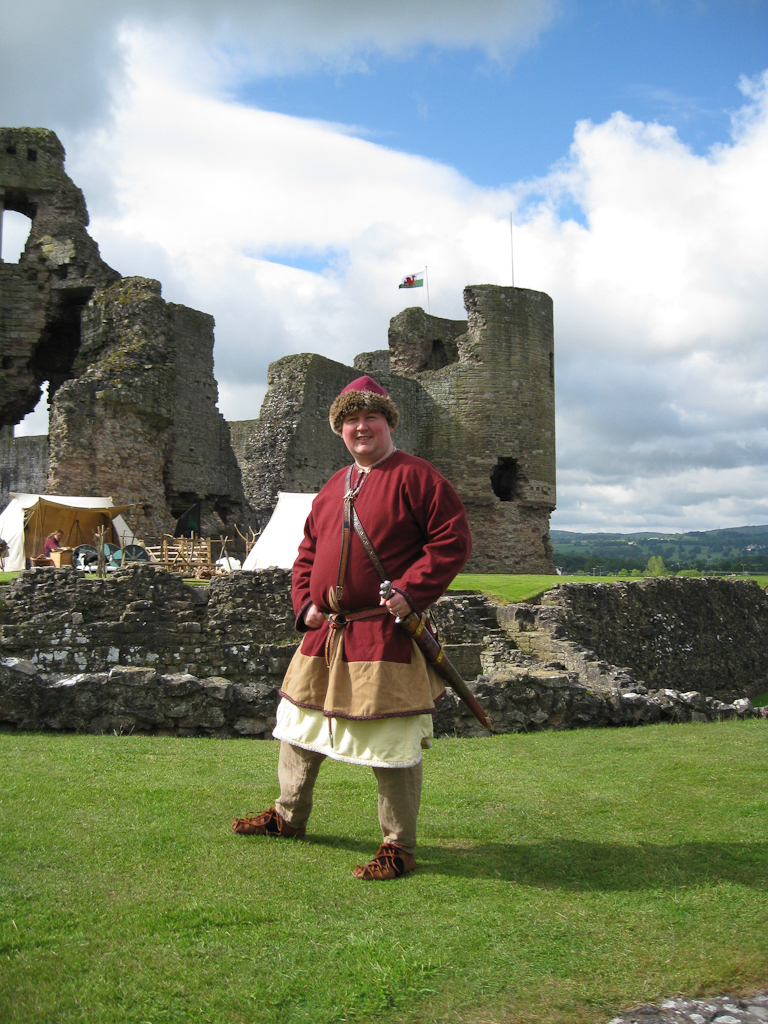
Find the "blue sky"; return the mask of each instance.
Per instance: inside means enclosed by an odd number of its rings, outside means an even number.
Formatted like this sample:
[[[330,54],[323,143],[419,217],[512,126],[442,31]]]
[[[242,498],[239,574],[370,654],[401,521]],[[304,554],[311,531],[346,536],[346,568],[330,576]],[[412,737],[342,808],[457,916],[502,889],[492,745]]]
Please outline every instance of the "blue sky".
[[[293,352],[312,351],[349,363],[357,352],[385,347],[389,318],[426,295],[398,291],[401,276],[429,265],[432,313],[463,318],[462,288],[468,283],[510,283],[509,212],[515,217],[515,284],[551,294],[555,309],[558,460],[557,528],[614,531],[707,529],[768,521],[768,2],[759,0],[381,0],[124,0],[119,5],[98,0],[0,0],[0,124],[53,127],[67,149],[67,170],[87,196],[92,232],[106,260],[122,273],[157,277],[167,298],[210,312],[216,319],[215,363],[221,410],[229,420],[254,418],[264,397],[268,362]],[[29,228],[23,218],[6,215],[3,257],[14,260]],[[17,433],[45,431],[44,409],[17,427]]]
[[[729,111],[741,106],[738,77],[759,75],[768,61],[768,4],[741,0],[657,2],[645,0],[569,2],[531,47],[513,59],[506,55],[495,58],[480,48],[447,51],[430,45],[396,59],[378,55],[365,57],[366,69],[342,73],[332,70],[268,77],[254,76],[234,93],[241,102],[303,118],[318,118],[354,126],[387,146],[447,163],[478,184],[493,187],[545,174],[567,152],[577,120],[603,121],[618,109],[639,120],[673,124],[682,140],[698,154],[730,137]]]

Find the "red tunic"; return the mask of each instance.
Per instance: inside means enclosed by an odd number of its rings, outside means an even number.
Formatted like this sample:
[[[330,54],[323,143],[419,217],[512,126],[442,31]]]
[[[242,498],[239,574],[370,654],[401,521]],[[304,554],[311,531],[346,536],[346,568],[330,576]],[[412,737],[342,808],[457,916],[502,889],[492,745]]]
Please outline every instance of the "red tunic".
[[[434,710],[434,700],[443,690],[406,633],[389,613],[347,623],[330,672],[325,663],[325,644],[329,626],[307,631],[302,616],[311,601],[325,614],[332,611],[327,592],[337,584],[342,541],[343,503],[347,469],[337,472],[315,498],[293,571],[293,602],[299,631],[305,631],[303,642],[285,678],[281,694],[300,706],[317,708],[334,717],[373,718],[418,714]],[[465,563],[471,550],[471,536],[463,505],[451,484],[428,462],[398,450],[368,473],[355,500],[355,510],[392,584],[422,611],[439,598]],[[378,607],[380,580],[358,536],[352,532],[341,605],[348,612]],[[354,468],[351,484],[355,487],[360,476]]]

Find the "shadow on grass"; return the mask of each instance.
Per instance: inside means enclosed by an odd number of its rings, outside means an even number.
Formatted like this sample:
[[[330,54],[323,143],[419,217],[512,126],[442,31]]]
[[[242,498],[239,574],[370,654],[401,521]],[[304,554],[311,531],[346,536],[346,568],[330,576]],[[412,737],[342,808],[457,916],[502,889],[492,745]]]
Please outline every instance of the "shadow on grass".
[[[672,845],[599,843],[564,839],[539,843],[521,844],[485,843],[451,847],[420,845],[417,850],[419,873],[475,878],[497,879],[542,888],[559,888],[574,891],[616,891],[657,890],[730,882],[768,892],[768,842],[738,843],[697,842]],[[346,850],[368,859],[375,850],[377,839],[365,841],[341,836],[310,834],[306,841],[314,846]]]
[[[357,853],[365,853],[368,860],[381,840],[375,836],[367,841],[329,835],[308,834],[306,841],[314,845],[337,849],[342,849]]]
[[[496,879],[545,888],[560,888],[575,891],[622,891],[663,889],[729,882],[768,891],[768,842],[696,842],[671,845],[598,843],[564,839],[539,843],[521,844],[485,843],[456,848],[420,846],[417,852],[420,873]]]

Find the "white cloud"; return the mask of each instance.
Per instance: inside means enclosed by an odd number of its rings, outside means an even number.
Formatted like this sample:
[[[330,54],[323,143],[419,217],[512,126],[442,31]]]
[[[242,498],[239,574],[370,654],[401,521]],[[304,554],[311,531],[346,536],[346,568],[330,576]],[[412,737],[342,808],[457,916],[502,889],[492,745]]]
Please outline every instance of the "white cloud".
[[[41,390],[41,396],[34,410],[25,416],[14,428],[14,437],[43,435],[48,433],[49,426],[48,381],[44,381]]]
[[[108,120],[112,100],[124,83],[126,70],[119,41],[120,31],[146,27],[161,41],[157,51],[161,67],[186,74],[188,80],[228,89],[236,80],[329,67],[339,72],[363,69],[370,55],[404,56],[423,44],[444,48],[479,48],[495,59],[529,47],[554,17],[561,0],[420,0],[379,0],[375,3],[346,0],[222,0],[126,0],[116,3],[108,0],[0,0],[2,27],[0,35],[0,124],[37,124],[75,130]]]
[[[166,297],[213,313],[217,321],[216,369],[224,414],[233,419],[254,417],[264,390],[267,363],[289,352],[316,351],[347,362],[358,352],[385,346],[388,320],[406,304],[396,286],[402,275],[429,264],[433,313],[461,318],[461,293],[465,283],[509,283],[508,211],[516,208],[515,263],[517,285],[549,292],[555,302],[559,503],[553,526],[577,529],[688,529],[768,521],[768,422],[767,209],[764,182],[768,158],[767,77],[743,83],[746,105],[734,119],[733,140],[704,156],[695,155],[665,126],[638,123],[618,112],[602,124],[580,123],[569,156],[545,178],[504,191],[479,188],[449,167],[356,137],[347,127],[303,120],[240,106],[227,98],[225,84],[258,64],[249,48],[256,45],[245,29],[242,52],[167,46],[168,35],[124,25],[114,64],[127,82],[104,127],[68,138],[70,175],[84,188],[104,257],[121,272],[160,276]],[[350,44],[339,5],[322,5],[327,33],[318,31],[313,59],[345,59],[365,51],[361,26]],[[387,36],[384,4],[365,30],[379,48],[415,45],[424,24]],[[177,5],[202,33],[211,11],[232,13],[227,5]],[[482,6],[487,24],[502,25],[501,3]],[[309,29],[296,35],[291,59],[301,60]],[[299,258],[323,267],[319,274],[285,265]],[[560,214],[577,202],[584,215],[583,225]],[[530,16],[547,17],[551,6],[528,4]],[[198,82],[190,86],[191,54],[200,60]],[[461,21],[447,16],[441,31],[449,34]],[[271,9],[255,4],[252,8],[268,20]],[[129,2],[127,13],[146,10]]]
[[[561,528],[701,528],[765,518],[768,393],[766,205],[762,171],[768,164],[766,81],[751,83],[746,109],[734,120],[734,140],[705,156],[696,156],[665,126],[636,123],[618,112],[603,124],[578,124],[570,156],[545,179],[505,192],[479,188],[448,167],[352,136],[342,127],[278,115],[195,93],[148,65],[146,36],[126,35],[133,87],[98,145],[74,152],[71,171],[78,182],[93,163],[110,170],[114,201],[95,215],[92,227],[106,258],[124,273],[161,273],[166,296],[214,313],[217,321],[216,369],[225,416],[251,418],[263,394],[267,363],[289,352],[316,351],[348,363],[360,351],[385,347],[387,322],[405,303],[396,286],[403,274],[429,264],[433,313],[461,318],[461,293],[465,283],[508,283],[509,251],[507,211],[520,203],[515,236],[517,285],[547,291],[555,300],[560,508],[553,522]],[[321,274],[293,268],[280,262],[301,255],[329,261]],[[558,207],[563,201],[580,203],[587,226],[559,218]]]
[[[18,262],[21,254],[24,250],[31,228],[31,219],[25,215],[12,211],[4,211],[2,222],[2,258],[4,262],[13,263]]]
[[[386,346],[386,323],[403,305],[397,285],[404,274],[429,265],[432,309],[441,315],[463,316],[461,292],[467,280],[503,281],[509,259],[502,236],[489,246],[489,236],[498,234],[499,210],[508,210],[513,197],[480,189],[447,166],[391,150],[348,134],[343,127],[262,111],[189,92],[148,68],[141,34],[128,37],[133,84],[124,104],[115,109],[113,129],[72,148],[68,171],[85,189],[91,166],[111,169],[109,203],[91,202],[92,233],[99,241],[104,258],[123,273],[160,274],[166,296],[213,312],[217,321],[216,370],[223,384],[264,383],[267,363],[285,353],[312,350],[349,362],[360,351]],[[284,264],[301,255],[329,259],[323,273],[313,273]]]
[[[766,114],[767,75],[743,88],[750,102],[735,120],[734,140],[704,156],[693,155],[667,127],[639,124],[618,113],[602,125],[579,124],[568,162],[543,181],[529,185],[528,198],[537,192],[545,197],[531,207],[517,236],[528,283],[555,296],[559,425],[559,511],[554,521],[559,528],[593,528],[601,522],[653,528],[712,527],[766,518],[765,487],[768,450],[768,300],[764,283],[768,274],[768,199],[763,188],[768,159],[768,118]],[[589,226],[560,221],[556,212],[559,201],[576,198]]]

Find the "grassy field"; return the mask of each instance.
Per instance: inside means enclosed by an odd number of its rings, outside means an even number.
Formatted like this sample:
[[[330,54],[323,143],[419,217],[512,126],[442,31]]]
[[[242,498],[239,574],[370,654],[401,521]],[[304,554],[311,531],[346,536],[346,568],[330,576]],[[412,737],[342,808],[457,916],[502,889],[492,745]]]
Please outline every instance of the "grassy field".
[[[378,843],[373,773],[331,762],[321,772],[308,842],[233,837],[230,817],[267,806],[275,796],[276,744],[250,741],[0,734],[0,1018],[4,1023],[153,1024],[412,1022],[584,1024],[609,1020],[619,1009],[674,993],[701,994],[768,985],[768,795],[768,733],[765,722],[753,721],[437,741],[427,756],[417,873],[396,883],[364,883],[351,878],[350,867],[368,858]]]
[[[579,575],[566,575],[558,576],[521,574],[517,575],[491,574],[459,574],[449,589],[460,590],[477,590],[508,602],[527,601],[542,595],[554,586],[564,582],[611,582],[618,578],[625,579],[630,577]],[[0,584],[9,582],[17,576],[19,572],[0,572]],[[763,587],[768,586],[768,575],[753,575],[749,577],[754,579]],[[191,584],[202,584],[208,581],[191,579],[184,581]]]
[[[596,582],[598,578],[591,576],[561,576],[522,574],[516,575],[494,574],[472,574],[462,573],[457,576],[449,589],[454,590],[474,590],[508,603],[533,600],[541,596],[554,586],[566,581]]]
[[[603,576],[599,577],[590,575],[554,576],[545,575],[459,574],[449,589],[454,590],[474,590],[508,603],[536,600],[553,587],[566,582],[610,583],[619,580],[632,581],[630,577]],[[754,575],[748,578],[756,580],[763,589],[768,585],[768,576]]]

